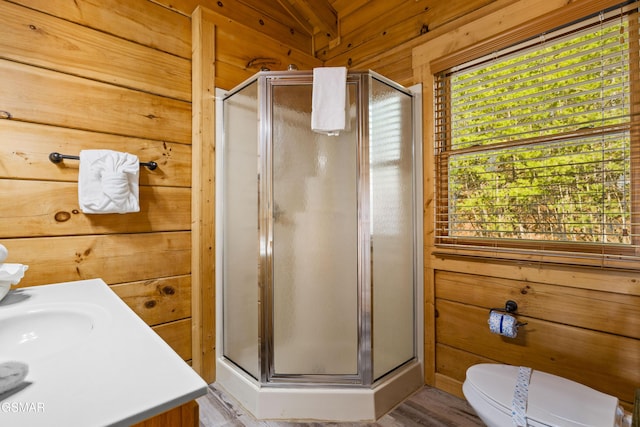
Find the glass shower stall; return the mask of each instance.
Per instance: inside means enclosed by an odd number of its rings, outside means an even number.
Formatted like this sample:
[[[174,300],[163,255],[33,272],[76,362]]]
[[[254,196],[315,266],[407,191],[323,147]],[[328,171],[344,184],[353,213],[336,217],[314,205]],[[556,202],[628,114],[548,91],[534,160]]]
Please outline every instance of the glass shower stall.
[[[342,421],[375,419],[423,384],[421,365],[421,293],[422,283],[420,152],[415,136],[415,94],[376,73],[348,73],[349,126],[337,136],[328,136],[311,131],[312,71],[263,71],[224,95],[219,116],[223,133],[217,144],[218,323],[217,328],[217,382],[259,418],[314,419]]]

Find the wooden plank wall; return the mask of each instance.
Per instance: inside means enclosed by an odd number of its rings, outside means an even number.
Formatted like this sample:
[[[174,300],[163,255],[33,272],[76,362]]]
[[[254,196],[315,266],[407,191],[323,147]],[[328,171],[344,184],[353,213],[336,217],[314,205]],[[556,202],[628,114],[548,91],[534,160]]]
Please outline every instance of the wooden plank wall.
[[[187,361],[192,358],[191,339],[191,26],[190,18],[148,1],[108,0],[97,1],[1,0],[0,5],[0,173],[0,240],[9,250],[9,261],[27,264],[29,268],[20,286],[31,286],[89,278],[101,277]],[[81,149],[111,149],[136,154],[143,161],[157,161],[160,167],[153,172],[142,168],[140,174],[140,212],[133,214],[86,215],[79,211],[77,199],[78,161],[66,161],[58,165],[48,162],[48,154],[53,151],[76,156]]]
[[[461,24],[479,13],[485,14],[492,10],[496,10],[515,0],[478,0],[422,1],[406,2],[337,0],[332,4],[338,13],[340,35],[338,39],[330,39],[320,32],[315,38],[316,53],[326,66],[346,66],[358,70],[373,70],[405,86],[410,86],[418,82],[414,81],[411,62],[411,53],[413,48],[423,44],[444,30]]]
[[[211,323],[200,332],[190,316],[206,313],[211,318],[215,300],[203,302],[191,290],[205,287],[192,282],[192,156],[199,158],[200,153],[192,153],[191,14],[200,2],[184,0],[175,3],[145,0],[79,0],[74,2],[42,0],[0,0],[0,97],[0,190],[6,199],[0,206],[0,241],[10,249],[9,261],[31,266],[20,287],[97,277],[102,278],[186,360],[192,359],[192,344],[203,346],[214,341]],[[311,47],[311,38],[293,34],[276,21],[256,20],[255,11],[245,8],[226,8],[241,20],[266,22],[267,31],[245,25],[218,14],[211,15],[217,29],[216,86],[229,89],[256,73],[262,65],[283,70],[290,62],[309,69],[321,62],[301,50]],[[131,152],[142,160],[159,162],[157,171],[140,170],[140,213],[121,215],[84,215],[77,204],[78,161],[66,161],[56,166],[47,159],[52,151],[75,155],[81,150],[102,148]],[[207,235],[200,244],[211,252],[213,236],[209,233],[213,218],[207,218]],[[196,174],[214,185],[213,164]],[[204,369],[208,378],[215,361],[207,352]],[[213,141],[207,141],[201,150],[213,150]],[[192,308],[192,297],[200,306]]]
[[[229,90],[251,77],[264,66],[273,71],[286,70],[289,64],[295,64],[301,70],[322,66],[322,61],[311,56],[311,37],[284,24],[285,17],[280,17],[280,20],[252,9],[239,0],[230,0],[221,2],[202,0],[178,0],[174,1],[154,0],[182,14],[190,15],[195,8],[202,4],[209,22],[215,26],[216,49],[215,56],[215,87]]]
[[[569,4],[563,0],[519,0],[486,14],[480,11],[471,19],[464,20],[413,49],[413,61],[415,80],[423,82],[424,150],[425,299],[425,382],[462,397],[461,387],[467,367],[480,362],[495,362],[528,366],[568,378],[619,398],[627,409],[631,408],[635,391],[640,385],[640,271],[629,263],[626,270],[585,265],[585,260],[566,257],[561,261],[542,257],[524,257],[516,261],[501,260],[498,254],[473,258],[447,252],[434,246],[433,193],[434,165],[433,152],[433,77],[431,65],[433,61],[503,33],[508,34],[528,21],[559,10],[566,16],[567,9],[602,5],[604,1],[578,0]],[[487,323],[490,309],[503,307],[508,299],[518,302],[518,320],[529,323],[521,329],[516,339],[490,334]]]
[[[35,285],[100,276],[187,361],[192,358],[191,202],[192,198],[191,101],[191,14],[201,0],[75,0],[0,0],[0,192],[6,197],[0,205],[0,240],[10,251],[9,261],[31,265],[21,286]],[[565,0],[495,0],[411,41],[376,53],[354,22],[352,41],[362,40],[353,68],[370,68],[404,84],[423,82],[425,121],[425,244],[426,382],[459,395],[466,367],[483,360],[528,365],[580,381],[630,402],[639,383],[640,349],[638,330],[640,274],[522,263],[469,262],[432,256],[430,219],[433,158],[429,137],[431,118],[429,61],[483,39],[520,22],[566,4]],[[207,16],[216,32],[215,71],[216,86],[230,89],[255,73],[264,64],[277,71],[294,62],[302,69],[321,65],[321,60],[313,58],[310,38],[237,2],[226,0],[223,14],[208,2],[214,13]],[[141,170],[141,213],[121,215],[83,215],[77,206],[77,161],[54,165],[46,158],[52,150],[72,155],[89,148],[106,148],[134,153],[145,161],[155,160],[161,165],[157,171]],[[507,298],[519,301],[522,319],[529,322],[519,340],[511,341],[487,334],[486,319],[489,307],[502,306]],[[342,65],[348,57],[346,51],[327,60],[325,65]],[[413,73],[407,58],[413,48]],[[216,172],[211,169],[200,171],[203,177]]]
[[[415,83],[412,72],[411,53],[414,47],[424,43],[431,34],[454,22],[458,25],[467,15],[485,7],[496,8],[495,3],[500,3],[499,7],[508,2],[504,0],[463,0],[429,1],[418,0],[410,2],[404,1],[393,1],[335,0],[332,5],[338,13],[339,27],[339,38],[333,40],[320,33],[315,36],[315,49],[317,57],[323,60],[326,66],[346,66],[358,70],[373,70],[405,86],[410,86]]]
[[[353,70],[364,71],[371,69],[408,87],[413,84],[411,57],[412,48],[425,42],[425,38],[456,21],[457,25],[469,15],[483,8],[497,9],[516,0],[454,0],[440,1],[418,0],[410,2],[402,0],[371,1],[361,0],[327,0],[337,15],[337,34],[319,30],[311,37],[308,21],[304,27],[276,1],[266,2],[262,0],[177,0],[169,2],[165,0],[155,0],[159,3],[188,16],[198,4],[232,21],[279,42],[288,49],[319,58],[316,63],[327,66],[346,66]],[[232,33],[220,47],[232,46],[231,55],[243,77],[248,78],[264,64],[272,70],[285,70],[289,63],[296,63],[300,69],[307,69],[297,59],[273,55],[243,33]],[[233,76],[232,69],[224,67],[230,64],[226,61],[219,66],[218,77]],[[318,7],[315,11],[327,9],[324,5]],[[223,82],[219,87],[233,87]],[[257,49],[263,56],[255,55]]]

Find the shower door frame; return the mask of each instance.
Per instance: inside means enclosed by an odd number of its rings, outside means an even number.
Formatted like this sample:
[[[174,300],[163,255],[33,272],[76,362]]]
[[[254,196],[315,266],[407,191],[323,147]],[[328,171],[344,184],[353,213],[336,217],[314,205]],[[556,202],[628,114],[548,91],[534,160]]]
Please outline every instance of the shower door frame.
[[[258,92],[264,96],[260,99],[259,109],[264,112],[265,120],[261,120],[259,130],[259,209],[260,262],[259,283],[261,303],[259,316],[260,322],[260,380],[263,386],[295,385],[334,386],[369,386],[372,382],[371,343],[371,288],[365,285],[371,282],[369,275],[370,252],[362,249],[370,247],[368,228],[369,226],[368,114],[362,111],[367,104],[368,73],[348,73],[347,84],[355,86],[356,98],[356,164],[357,236],[357,256],[358,262],[356,291],[358,296],[357,307],[358,342],[357,347],[357,374],[279,374],[275,372],[274,361],[274,312],[273,237],[274,227],[273,204],[273,179],[272,100],[272,88],[276,86],[297,85],[312,85],[312,75],[307,71],[287,71],[285,72],[262,72],[258,77]]]
[[[258,198],[259,249],[258,294],[258,364],[259,374],[257,379],[224,355],[223,331],[217,338],[220,360],[226,360],[267,389],[280,386],[293,387],[311,386],[319,388],[369,387],[384,383],[397,372],[408,372],[415,369],[415,364],[422,373],[422,323],[421,297],[422,293],[421,226],[421,178],[422,172],[420,138],[421,94],[416,86],[409,90],[372,71],[348,73],[348,83],[356,85],[356,134],[357,152],[356,156],[358,219],[358,265],[357,270],[358,314],[358,370],[356,375],[275,374],[273,363],[273,254],[272,250],[273,226],[271,175],[271,166],[273,157],[271,135],[271,92],[266,86],[275,82],[279,85],[311,84],[312,78],[308,71],[288,71],[278,72],[264,71],[256,74],[229,92],[217,92],[217,118],[222,121],[223,102],[252,83],[257,82],[259,119],[258,140]],[[414,132],[412,141],[413,161],[413,204],[412,209],[414,229],[413,290],[414,300],[413,357],[402,363],[380,378],[374,378],[373,374],[371,262],[370,217],[369,136],[369,97],[373,78],[412,97],[414,113],[413,122]],[[219,313],[223,312],[224,291],[216,304]],[[223,212],[220,208],[221,198],[216,198],[216,211]],[[218,194],[222,194],[221,182],[217,179]],[[220,269],[220,285],[224,280],[224,272]],[[224,141],[224,134],[220,128],[219,140]],[[224,167],[221,161],[217,167],[219,173]],[[218,238],[224,233],[220,229]]]

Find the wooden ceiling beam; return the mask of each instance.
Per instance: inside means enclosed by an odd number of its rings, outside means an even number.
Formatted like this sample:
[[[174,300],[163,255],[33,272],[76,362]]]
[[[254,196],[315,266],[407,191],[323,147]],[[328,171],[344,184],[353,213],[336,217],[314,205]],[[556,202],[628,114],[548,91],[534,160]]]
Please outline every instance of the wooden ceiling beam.
[[[332,7],[328,0],[277,0],[281,5],[284,8],[306,29],[310,30],[311,35],[322,33],[331,39],[339,38],[337,13]]]
[[[276,0],[302,27],[309,35],[314,36],[314,27],[312,23],[308,20],[306,16],[299,12],[289,0]]]

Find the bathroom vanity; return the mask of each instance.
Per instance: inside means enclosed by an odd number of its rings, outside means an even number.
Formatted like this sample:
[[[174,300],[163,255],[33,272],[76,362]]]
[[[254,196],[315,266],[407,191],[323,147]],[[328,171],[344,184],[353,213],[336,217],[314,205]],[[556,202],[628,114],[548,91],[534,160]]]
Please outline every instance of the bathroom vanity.
[[[0,425],[21,426],[129,426],[138,423],[143,426],[165,420],[164,424],[175,426],[198,425],[198,406],[194,399],[206,393],[207,384],[99,278],[13,290],[0,304],[0,361],[19,361],[29,365],[29,373],[22,384],[0,396]]]

